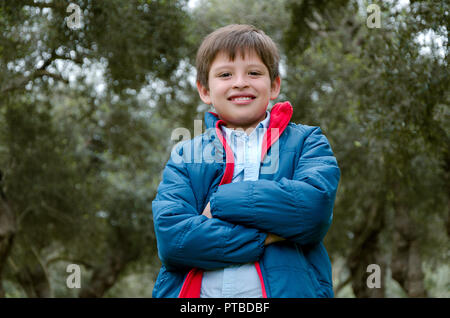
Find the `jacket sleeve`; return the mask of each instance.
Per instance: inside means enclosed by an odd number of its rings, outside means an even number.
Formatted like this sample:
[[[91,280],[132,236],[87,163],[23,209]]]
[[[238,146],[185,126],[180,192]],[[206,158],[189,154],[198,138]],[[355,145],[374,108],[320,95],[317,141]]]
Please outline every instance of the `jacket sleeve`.
[[[197,201],[189,180],[185,163],[176,163],[170,158],[163,172],[163,179],[159,186],[156,197],[152,204],[152,211],[159,256],[163,264],[169,269],[183,269],[195,267],[205,269],[215,269],[242,263],[253,262],[259,259],[264,250],[264,242],[267,234],[257,229],[231,223],[215,218],[209,219],[196,209]]]
[[[213,217],[234,223],[256,228],[275,234],[302,245],[318,243],[322,241],[331,224],[333,207],[340,175],[340,171],[327,139],[321,132],[320,127],[309,127],[313,128],[304,142],[292,180],[284,178],[277,181],[264,179],[253,181],[240,182],[221,186],[211,197],[211,212]]]

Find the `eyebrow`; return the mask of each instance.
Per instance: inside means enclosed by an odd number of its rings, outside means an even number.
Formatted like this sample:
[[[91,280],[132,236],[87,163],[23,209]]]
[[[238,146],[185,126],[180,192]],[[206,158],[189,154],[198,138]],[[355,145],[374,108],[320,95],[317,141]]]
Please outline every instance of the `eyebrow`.
[[[233,68],[233,64],[229,63],[230,64],[223,64],[219,66],[212,69],[214,71],[218,71],[222,69],[231,68]],[[264,64],[249,64],[245,66],[248,68],[257,67],[264,68]]]

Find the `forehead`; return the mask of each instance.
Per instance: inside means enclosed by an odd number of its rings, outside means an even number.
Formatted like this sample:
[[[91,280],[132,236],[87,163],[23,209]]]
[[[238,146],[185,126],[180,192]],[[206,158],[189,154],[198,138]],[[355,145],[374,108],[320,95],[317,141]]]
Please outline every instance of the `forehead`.
[[[213,61],[212,61],[210,69],[217,69],[217,68],[233,66],[239,62],[241,62],[246,65],[265,66],[263,62],[257,53],[253,50],[241,50],[234,53],[234,59],[231,52],[219,51],[216,55]]]

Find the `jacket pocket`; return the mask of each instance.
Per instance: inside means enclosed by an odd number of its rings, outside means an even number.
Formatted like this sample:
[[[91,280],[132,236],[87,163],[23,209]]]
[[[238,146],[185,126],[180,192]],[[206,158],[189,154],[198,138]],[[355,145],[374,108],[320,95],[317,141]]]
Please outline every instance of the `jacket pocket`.
[[[160,298],[160,291],[161,285],[163,285],[167,280],[169,276],[167,271],[166,271],[164,266],[162,266],[158,275],[157,279],[153,288],[152,295],[153,298]]]
[[[265,276],[266,287],[271,297],[277,298],[281,297],[296,298],[313,298],[320,297],[318,290],[318,282],[312,274],[302,251],[295,243],[288,241],[276,243],[267,246],[264,254],[263,261]]]
[[[307,273],[310,280],[310,282],[314,289],[317,297],[320,297],[321,293],[321,286],[319,282],[318,278],[313,269],[311,265],[306,258],[300,245],[296,244],[295,244],[300,260],[301,264],[302,263],[303,267]]]

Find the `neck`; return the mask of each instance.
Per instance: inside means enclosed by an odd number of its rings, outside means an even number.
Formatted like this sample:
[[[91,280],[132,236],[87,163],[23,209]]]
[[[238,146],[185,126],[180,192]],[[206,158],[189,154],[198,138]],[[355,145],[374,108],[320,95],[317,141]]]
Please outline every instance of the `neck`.
[[[249,136],[262,120],[263,121],[267,116],[267,113],[265,112],[263,116],[259,119],[257,120],[253,123],[249,125],[236,125],[228,123],[227,123],[226,127],[230,129],[239,130],[244,131]]]

